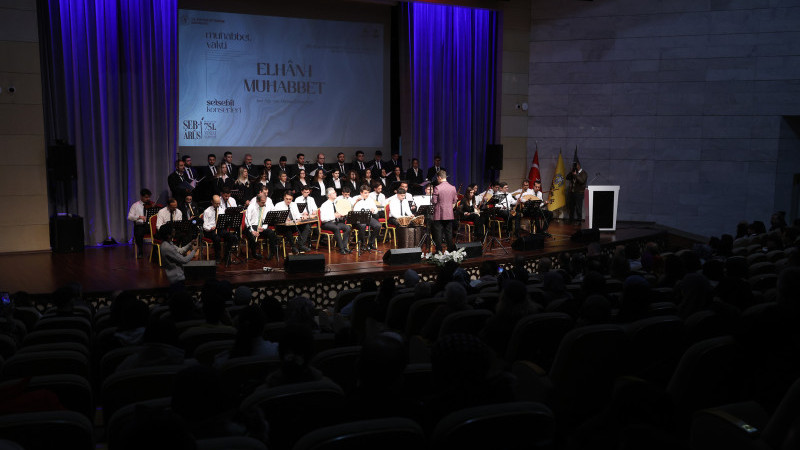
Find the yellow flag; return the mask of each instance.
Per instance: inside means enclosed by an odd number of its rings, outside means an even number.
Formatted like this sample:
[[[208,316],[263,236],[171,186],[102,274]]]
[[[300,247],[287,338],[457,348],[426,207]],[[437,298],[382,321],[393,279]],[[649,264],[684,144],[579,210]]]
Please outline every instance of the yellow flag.
[[[555,171],[552,180],[550,190],[552,191],[549,198],[553,202],[549,204],[549,210],[554,211],[565,206],[566,204],[566,195],[565,172],[564,161],[560,150]]]

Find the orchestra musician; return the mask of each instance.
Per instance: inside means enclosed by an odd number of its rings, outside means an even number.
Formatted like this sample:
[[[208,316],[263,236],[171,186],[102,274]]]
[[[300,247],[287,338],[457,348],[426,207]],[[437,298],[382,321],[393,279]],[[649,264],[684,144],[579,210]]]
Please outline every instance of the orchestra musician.
[[[387,219],[389,223],[395,226],[401,226],[397,219],[401,217],[413,217],[414,215],[409,201],[406,197],[406,190],[402,188],[398,188],[397,192],[393,199],[388,203],[389,209],[389,218]]]
[[[482,213],[480,209],[480,201],[478,197],[476,197],[477,189],[477,184],[473,184],[468,185],[468,186],[464,196],[460,202],[460,206],[461,220],[473,222],[474,223],[475,235],[478,240],[483,240],[485,232],[488,227],[488,222],[489,218],[487,213]]]
[[[296,156],[296,163],[290,166],[288,170],[289,178],[297,177],[300,172],[301,171],[305,172],[306,170],[305,159],[305,155],[302,153],[298,153]]]
[[[359,192],[360,184],[359,172],[355,169],[351,169],[348,173],[348,179],[346,183],[351,188],[351,192]]]
[[[224,213],[221,207],[221,197],[218,195],[214,195],[210,206],[203,211],[203,234],[205,238],[212,240],[215,254],[215,258],[218,263],[225,260],[230,247],[235,244],[236,234],[231,232],[223,231],[221,232],[217,230],[217,220],[219,216]],[[225,254],[221,254],[220,249],[220,244],[223,239],[225,242]]]
[[[337,154],[337,161],[333,168],[340,170],[339,171],[340,176],[347,174],[351,167],[350,163],[345,163],[345,154],[342,152],[337,153]]]
[[[244,167],[239,167],[238,172],[238,176],[234,183],[233,189],[238,191],[242,194],[242,198],[246,199],[244,206],[249,206],[249,200],[252,196],[251,186],[250,183],[248,170]]]
[[[376,174],[380,174],[386,163],[382,159],[382,150],[376,150],[374,156],[374,160],[370,163],[368,167]]]
[[[175,161],[175,171],[168,176],[168,185],[173,198],[183,198],[192,191],[191,181],[185,172],[185,165],[183,160],[179,159]]]
[[[321,205],[325,201],[327,188],[330,187],[329,181],[326,179],[325,172],[321,170],[317,170],[314,175],[313,179],[311,183],[312,192],[312,196],[317,204]]]
[[[374,170],[369,168],[365,170],[364,175],[360,182],[361,184],[365,184],[369,186],[373,186],[373,182],[375,181],[379,183],[383,182],[379,179],[373,179],[372,175],[373,171]]]
[[[377,250],[377,239],[381,225],[378,219],[378,208],[374,201],[369,196],[370,190],[367,185],[362,185],[359,190],[360,196],[355,199],[353,206],[353,211],[360,211],[367,210],[371,212],[372,216],[369,223],[370,231],[370,236],[367,236],[365,225],[355,225],[359,228],[361,244],[363,249],[372,250]]]
[[[332,187],[326,189],[327,200],[319,207],[321,226],[323,230],[332,231],[339,249],[339,254],[347,254],[351,253],[348,247],[350,236],[351,227],[344,223],[345,217],[336,211],[335,204],[337,200],[336,190]]]
[[[308,167],[309,174],[312,178],[316,178],[316,176],[319,172],[323,172],[323,177],[327,177],[328,168],[325,162],[325,155],[322,153],[318,153],[316,163]],[[322,194],[324,196],[324,190]]]
[[[434,155],[434,166],[429,168],[427,174],[426,179],[435,185],[438,184],[438,173],[445,170],[441,165],[441,155]]]
[[[232,177],[238,173],[238,166],[232,163],[233,159],[232,152],[226,151],[224,154],[222,164],[226,167],[228,175]]]
[[[431,205],[431,195],[432,197],[434,187],[429,183],[425,188],[424,195],[413,196],[413,201],[415,205],[419,208],[421,206]]]
[[[245,225],[247,230],[245,234],[250,250],[251,258],[257,259],[261,259],[262,255],[256,251],[256,243],[258,238],[263,235],[266,236],[268,243],[268,249],[267,260],[271,260],[274,254],[277,254],[277,235],[273,230],[269,229],[266,220],[266,216],[274,207],[266,192],[261,192],[255,197],[255,201],[250,204],[245,215]]]
[[[420,186],[425,180],[423,176],[422,170],[419,166],[419,161],[417,158],[413,158],[411,163],[412,167],[407,170],[405,175],[405,179],[410,183],[411,189],[411,194],[416,195],[420,195],[425,191]]]
[[[386,162],[385,166],[388,174],[394,172],[395,168],[398,167],[402,170],[402,163],[400,159],[399,153],[396,151],[392,151],[390,160]]]
[[[227,188],[223,188],[220,196],[221,198],[220,210],[220,214],[224,214],[228,207],[238,207],[237,203],[235,199],[231,197],[231,189]]]
[[[385,212],[383,209],[388,203],[384,194],[382,193],[383,189],[383,185],[377,181],[375,181],[372,186],[373,190],[369,194],[369,196],[376,205],[378,209],[378,218],[385,218]]]
[[[520,228],[520,220],[521,214],[510,214],[516,205],[516,200],[509,192],[508,184],[505,182],[500,182],[498,186],[499,191],[495,192],[495,195],[499,194],[504,197],[494,206],[497,210],[497,214],[505,220],[507,232],[510,232],[512,221],[514,226],[514,235],[519,238]]]
[[[234,180],[230,176],[226,164],[220,164],[214,179],[214,187],[213,192],[218,195],[221,194],[222,190],[226,188],[232,189],[234,184]]]
[[[566,179],[571,182],[568,199],[569,215],[569,219],[570,223],[576,222],[581,224],[583,215],[583,208],[584,198],[588,175],[582,168],[580,162],[574,162],[572,172],[566,176]]]
[[[256,172],[257,168],[252,164],[252,154],[245,154],[243,160],[243,164],[239,167],[243,167],[247,169],[248,176],[250,180],[255,180],[259,178],[259,174]]]
[[[329,181],[329,187],[333,187],[336,191],[337,195],[341,195],[343,184],[342,180],[340,177],[341,173],[339,169],[335,167],[331,173],[331,178]]]
[[[287,240],[292,241],[292,232],[296,229],[298,232],[298,239],[292,243],[292,250],[293,254],[311,251],[305,244],[310,235],[311,230],[309,222],[304,224],[280,225],[280,232]],[[276,204],[274,210],[277,211],[289,211],[288,220],[299,221],[299,220],[308,219],[308,210],[300,214],[297,203],[293,202],[293,194],[288,190],[283,193],[283,201]]]
[[[198,175],[192,167],[192,160],[190,155],[184,155],[181,159],[184,161],[185,173],[188,178],[190,183],[198,179]]]
[[[364,152],[360,150],[356,152],[354,161],[351,165],[351,170],[356,170],[359,177],[363,176],[364,173],[367,167],[364,158]],[[354,191],[358,190],[357,186]]]
[[[213,179],[216,175],[218,171],[216,164],[216,155],[212,153],[207,155],[207,166],[199,169],[202,176],[209,179]]]
[[[447,251],[455,251],[455,246],[453,240],[452,224],[454,220],[454,206],[458,200],[458,195],[454,186],[447,182],[447,176],[446,171],[440,170],[437,175],[438,184],[434,187],[432,197],[432,202],[434,206],[432,233],[437,252],[442,253],[442,240],[443,236],[446,243]]]
[[[185,196],[184,201],[179,207],[184,218],[190,221],[195,221],[198,226],[202,226],[202,212],[199,207],[197,203],[193,201],[193,196],[190,194]]]
[[[292,188],[295,195],[300,195],[302,191],[306,186],[310,186],[310,180],[305,177],[307,177],[307,173],[305,169],[301,169],[294,175],[295,179],[292,182]]]
[[[293,190],[291,184],[287,181],[287,172],[281,172],[278,177],[278,179],[275,183],[273,187],[273,199],[276,204],[280,202],[283,198],[283,194],[287,191],[292,192]]]
[[[538,233],[549,234],[547,231],[549,225],[553,218],[553,213],[546,208],[547,203],[548,204],[552,202],[549,200],[544,202],[543,196],[543,192],[541,188],[541,180],[534,180],[533,193],[541,202],[537,209],[536,207],[534,219],[541,219],[541,224],[538,228]]]
[[[274,172],[271,159],[270,158],[266,158],[263,163],[260,174],[260,179],[262,180],[266,179],[266,184],[272,184],[277,178]]]
[[[149,233],[149,225],[147,221],[145,208],[152,207],[151,197],[152,193],[149,189],[144,188],[140,190],[140,199],[131,205],[127,218],[134,223],[134,239],[137,249],[137,259],[143,258],[143,239],[145,235]]]

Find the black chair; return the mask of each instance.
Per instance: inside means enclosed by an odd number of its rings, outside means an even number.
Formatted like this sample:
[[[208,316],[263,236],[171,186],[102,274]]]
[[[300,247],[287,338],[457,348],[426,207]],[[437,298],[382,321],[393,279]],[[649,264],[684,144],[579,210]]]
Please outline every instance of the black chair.
[[[386,318],[385,322],[388,329],[404,332],[409,311],[411,306],[417,299],[413,292],[404,294],[396,295],[392,298],[388,305]]]
[[[406,322],[406,326],[405,335],[407,338],[420,333],[422,329],[425,325],[428,319],[438,307],[445,304],[445,300],[441,298],[429,298],[431,299],[418,300],[411,305]]]
[[[676,316],[661,315],[636,321],[624,326],[628,339],[628,343],[624,358],[623,373],[664,384],[669,380],[684,350],[684,325],[680,318]]]
[[[355,387],[358,376],[356,366],[361,350],[361,346],[345,346],[331,349],[320,353],[314,356],[310,364],[320,370],[323,374],[342,388],[347,393],[351,392]]]
[[[132,369],[114,373],[104,380],[101,390],[104,420],[106,424],[117,410],[128,404],[165,397],[172,395],[173,386],[177,373],[187,367],[186,365],[171,365]]]
[[[83,377],[88,380],[90,376],[89,365],[89,360],[84,354],[74,351],[63,350],[59,351],[25,352],[19,352],[10,358],[3,366],[3,379],[30,377],[44,375],[71,374]]]
[[[4,390],[12,386],[24,384],[24,391],[30,391],[43,389],[54,393],[58,398],[59,402],[65,409],[80,413],[90,420],[94,420],[95,410],[92,388],[88,380],[81,376],[69,374],[60,374],[58,375],[50,375],[36,376],[29,379],[13,379],[0,384],[0,390]]]
[[[552,412],[545,404],[530,402],[512,402],[508,403],[481,406],[465,409],[451,413],[439,421],[432,434],[430,448],[439,450],[486,449],[555,449],[555,420]]]
[[[532,361],[547,372],[550,368],[562,339],[575,326],[572,317],[565,313],[554,312],[529,315],[518,322],[513,331],[506,351],[505,358],[506,362],[511,363],[518,360]]]
[[[424,434],[420,426],[410,419],[394,417],[353,422],[321,428],[306,435],[295,444],[294,450],[339,450],[362,449],[401,450],[412,449],[421,449],[426,447],[426,442]]]
[[[0,435],[5,439],[15,442],[27,450],[49,450],[53,449],[74,450],[91,450],[95,448],[93,423],[83,415],[73,411],[48,411],[0,416]]]
[[[489,318],[493,315],[491,311],[479,309],[460,311],[449,314],[442,322],[439,332],[439,338],[449,334],[462,333],[477,336],[483,328]]]

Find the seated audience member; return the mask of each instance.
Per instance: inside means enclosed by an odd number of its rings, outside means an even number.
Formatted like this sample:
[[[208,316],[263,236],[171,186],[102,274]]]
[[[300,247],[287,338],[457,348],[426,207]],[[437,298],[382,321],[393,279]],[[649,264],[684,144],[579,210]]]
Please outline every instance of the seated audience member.
[[[514,328],[519,320],[528,315],[539,312],[539,306],[529,300],[525,285],[517,280],[509,280],[505,284],[498,301],[494,316],[490,317],[480,334],[483,341],[499,355],[505,355],[506,348]]]
[[[233,386],[227,386],[216,369],[200,365],[195,365],[180,371],[176,376],[171,403],[172,410],[186,422],[189,429],[196,439],[206,439],[231,436],[246,436],[255,438],[263,442],[267,441],[267,425],[258,413],[241,412],[237,411]]]
[[[358,377],[355,390],[348,395],[347,406],[349,420],[363,420],[386,417],[407,417],[415,419],[419,416],[420,402],[407,396],[403,390],[403,373],[408,361],[407,351],[401,336],[395,333],[384,333],[364,342],[357,363],[357,371]]]
[[[311,365],[311,360],[314,355],[314,339],[312,329],[307,326],[296,324],[288,324],[278,344],[278,348],[281,365],[279,369],[267,376],[265,384],[270,387],[320,380],[325,378],[322,373]]]
[[[483,262],[479,268],[479,278],[470,282],[470,285],[475,288],[479,290],[482,285],[489,283],[490,284],[497,282],[498,265],[495,261],[487,260]]]
[[[278,344],[264,339],[263,336],[266,323],[266,318],[262,310],[256,306],[246,306],[237,316],[237,332],[233,348],[229,351],[222,352],[215,359],[214,364],[219,365],[231,358],[250,356],[262,356],[266,359],[278,359]]]
[[[266,317],[266,323],[270,323],[283,322],[285,313],[281,303],[276,297],[267,295],[260,303],[260,306]]]
[[[589,296],[585,299],[578,312],[578,316],[576,322],[576,327],[601,324],[611,323],[611,303],[603,296],[594,294]]]
[[[523,283],[527,283],[529,274],[525,265],[525,258],[522,256],[515,256],[513,266],[510,270],[506,270],[497,277],[498,284],[502,287],[502,286],[506,280],[517,280]]]
[[[628,323],[645,318],[649,315],[649,309],[651,301],[651,289],[649,283],[642,277],[638,275],[632,275],[625,279],[623,283],[623,288],[620,307],[616,318],[618,323]]]
[[[194,300],[189,292],[185,291],[178,291],[172,293],[168,299],[168,306],[171,320],[176,323],[189,320],[196,320],[201,318],[201,315],[195,309],[195,305]]]
[[[202,306],[202,310],[205,322],[201,327],[236,330],[230,325],[231,321],[226,310],[226,300],[230,298],[230,290],[226,288],[226,285],[221,282],[215,280],[211,280],[204,285],[201,292]]]
[[[420,281],[420,277],[418,273],[412,269],[407,269],[404,273],[403,277],[404,281],[403,288],[409,289],[413,289]]]
[[[438,337],[441,326],[445,318],[451,314],[457,312],[472,309],[467,303],[467,292],[461,283],[451,282],[445,286],[444,297],[446,303],[438,307],[431,315],[421,331],[421,336],[430,341],[434,341]]]
[[[431,349],[431,361],[435,395],[425,401],[425,411],[428,416],[424,422],[427,426],[432,427],[443,417],[451,412],[470,407],[514,401],[513,378],[504,373],[492,373],[493,354],[491,349],[477,337],[465,334],[449,334],[438,340]]]
[[[140,345],[143,341],[144,336],[149,317],[149,309],[145,301],[135,299],[126,303],[123,311],[120,311],[120,321],[117,325],[117,329],[114,336],[121,346]]]
[[[179,365],[184,363],[185,352],[180,346],[177,330],[171,318],[163,318],[151,317],[145,330],[142,341],[143,345],[142,349],[123,360],[116,369],[117,372],[137,368],[170,365]]]

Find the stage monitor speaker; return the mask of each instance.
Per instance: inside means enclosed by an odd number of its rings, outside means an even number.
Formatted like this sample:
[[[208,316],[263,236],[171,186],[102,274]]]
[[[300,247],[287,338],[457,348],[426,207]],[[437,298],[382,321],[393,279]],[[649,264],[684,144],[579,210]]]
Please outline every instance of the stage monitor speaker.
[[[466,253],[466,258],[473,258],[482,256],[482,241],[477,241],[479,242],[475,242],[457,243],[455,244],[457,249],[465,248]]]
[[[519,251],[527,251],[540,249],[544,249],[544,236],[535,234],[521,237],[512,243],[512,249]]]
[[[585,243],[589,243],[599,241],[599,230],[596,228],[592,228],[590,229],[581,229],[576,232],[571,236],[571,240],[576,242]]]
[[[206,261],[198,260],[200,261],[190,261],[183,266],[186,279],[191,280],[206,280],[215,278],[216,274],[216,262],[212,260]]]
[[[383,256],[383,263],[391,265],[398,265],[420,263],[422,251],[420,247],[411,247],[409,248],[389,249]]]
[[[490,144],[486,146],[485,160],[485,164],[487,169],[495,171],[499,170],[503,170],[503,144]]]
[[[325,258],[323,254],[310,254],[308,255],[291,255],[286,257],[285,264],[285,271],[288,273],[325,273]]]
[[[55,216],[50,218],[50,244],[54,252],[63,253],[82,252],[84,249],[84,236],[83,219],[79,216]]]
[[[69,181],[77,178],[77,163],[75,146],[69,145],[54,145],[48,147],[47,156],[47,166],[51,173],[54,181]]]

